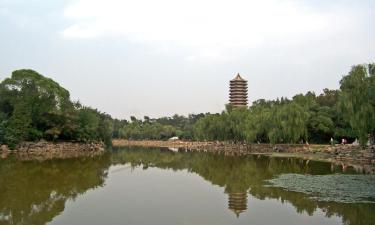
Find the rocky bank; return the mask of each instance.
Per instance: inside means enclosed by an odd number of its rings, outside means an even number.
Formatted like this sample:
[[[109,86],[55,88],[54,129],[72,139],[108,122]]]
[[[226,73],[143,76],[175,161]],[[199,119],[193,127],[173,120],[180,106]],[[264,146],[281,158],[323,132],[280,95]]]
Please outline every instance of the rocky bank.
[[[3,145],[0,147],[1,157],[4,158],[10,154],[14,155],[18,158],[25,160],[30,159],[38,159],[63,158],[70,158],[84,156],[94,156],[99,155],[103,153],[105,149],[103,143],[99,142],[94,143],[68,142],[48,142],[43,140],[38,142],[25,142],[20,144],[17,148],[13,150],[9,150],[7,146]]]

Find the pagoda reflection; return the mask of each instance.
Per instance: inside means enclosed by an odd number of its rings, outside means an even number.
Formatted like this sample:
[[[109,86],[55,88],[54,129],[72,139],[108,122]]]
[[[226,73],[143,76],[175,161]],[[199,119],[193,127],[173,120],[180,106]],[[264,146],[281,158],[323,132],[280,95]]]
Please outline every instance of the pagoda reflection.
[[[241,213],[245,212],[247,209],[247,192],[231,192],[233,193],[228,193],[228,206],[229,210],[233,211],[237,217],[237,218],[239,217]]]
[[[343,167],[319,161],[307,161],[302,159],[294,158],[282,158],[263,156],[257,156],[251,155],[244,157],[225,156],[224,154],[213,154],[197,152],[174,152],[163,149],[155,148],[133,148],[121,148],[121,151],[115,151],[111,156],[111,160],[113,165],[128,163],[135,167],[145,165],[162,169],[185,170],[197,174],[212,184],[224,188],[224,193],[228,195],[228,199],[227,208],[231,211],[238,217],[242,216],[248,210],[247,199],[249,195],[255,199],[262,200],[271,199],[279,201],[282,203],[290,203],[295,209],[297,213],[312,215],[319,209],[328,217],[336,215],[342,218],[343,224],[352,225],[364,225],[373,224],[374,216],[375,204],[345,204],[333,202],[322,202],[316,201],[310,198],[303,193],[292,192],[279,188],[265,187],[265,181],[286,173],[321,175],[335,173],[342,173]]]

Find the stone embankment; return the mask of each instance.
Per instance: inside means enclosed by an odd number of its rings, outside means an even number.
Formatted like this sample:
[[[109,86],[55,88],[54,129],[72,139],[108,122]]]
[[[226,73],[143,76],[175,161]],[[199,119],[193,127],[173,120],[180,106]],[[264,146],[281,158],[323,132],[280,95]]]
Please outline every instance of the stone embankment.
[[[328,145],[312,145],[290,144],[280,144],[276,145],[266,144],[251,144],[228,142],[218,142],[220,141],[212,142],[184,141],[165,141],[143,140],[139,141],[133,140],[128,140],[116,139],[112,141],[114,146],[132,146],[155,147],[160,147],[181,149],[191,151],[220,152],[225,153],[229,155],[243,155],[251,153],[296,153],[313,152],[320,151],[329,147]]]
[[[266,154],[278,156],[297,157],[308,159],[320,160],[327,161],[345,166],[351,166],[359,168],[369,173],[375,173],[375,146],[370,146],[365,149],[361,149],[359,146],[347,145],[337,145],[333,146],[329,145],[315,145],[293,144],[279,144],[275,145],[265,144],[250,144],[227,142],[206,142],[184,141],[150,141],[118,140],[113,140],[113,146],[130,146],[153,147],[160,147],[169,148],[173,150],[198,151],[218,153],[222,153],[228,155]]]
[[[94,156],[102,154],[104,151],[104,144],[99,142],[95,143],[66,142],[48,142],[43,140],[38,142],[25,142],[20,144],[17,148],[13,150],[9,150],[5,145],[0,146],[1,157],[4,158],[11,154],[15,155],[18,158],[26,160],[29,159],[38,159],[63,158],[71,158],[83,156]]]

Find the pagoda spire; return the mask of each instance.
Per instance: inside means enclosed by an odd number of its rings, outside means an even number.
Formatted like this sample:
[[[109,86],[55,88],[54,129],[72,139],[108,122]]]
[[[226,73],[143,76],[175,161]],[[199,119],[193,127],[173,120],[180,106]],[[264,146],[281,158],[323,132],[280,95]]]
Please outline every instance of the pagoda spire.
[[[231,81],[235,81],[238,80],[243,81],[247,81],[241,77],[240,73],[237,73],[236,77]]]

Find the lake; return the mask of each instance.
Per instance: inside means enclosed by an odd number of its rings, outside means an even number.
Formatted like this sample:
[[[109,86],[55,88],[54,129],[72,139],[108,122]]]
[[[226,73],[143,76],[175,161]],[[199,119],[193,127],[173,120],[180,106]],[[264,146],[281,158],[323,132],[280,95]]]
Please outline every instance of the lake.
[[[291,225],[295,224],[328,225],[344,224],[351,225],[368,225],[375,224],[375,175],[364,175],[351,168],[344,168],[324,162],[310,161],[294,158],[280,158],[253,155],[238,157],[196,152],[178,152],[156,148],[114,148],[103,155],[92,158],[58,159],[42,161],[31,160],[21,161],[13,156],[0,160],[0,224],[38,224],[107,225],[127,224],[132,225],[185,225],[189,224],[206,225],[250,224],[255,225]]]

